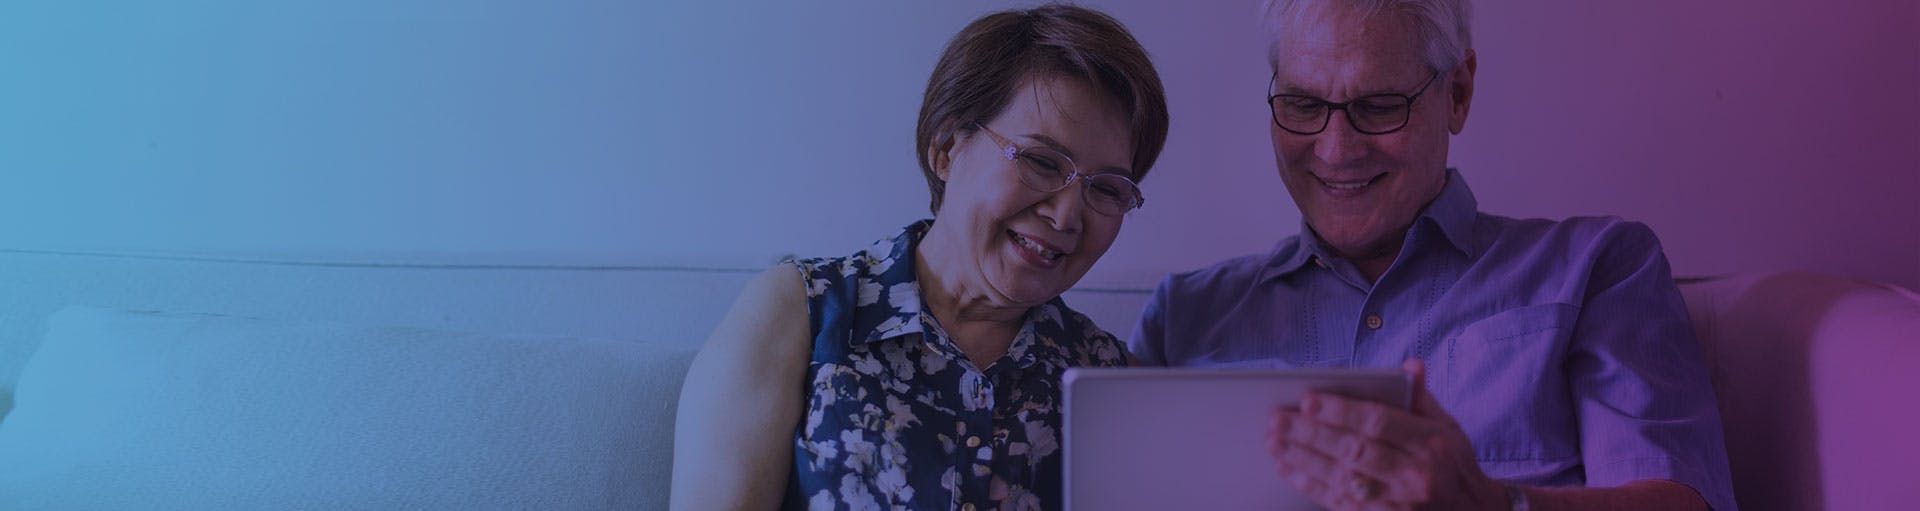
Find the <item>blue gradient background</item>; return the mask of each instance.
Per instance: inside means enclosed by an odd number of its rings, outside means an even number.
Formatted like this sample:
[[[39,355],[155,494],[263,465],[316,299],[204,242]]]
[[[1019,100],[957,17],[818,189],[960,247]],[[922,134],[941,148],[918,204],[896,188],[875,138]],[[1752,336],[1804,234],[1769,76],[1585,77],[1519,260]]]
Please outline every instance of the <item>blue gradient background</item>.
[[[0,8],[0,167],[0,244],[6,247],[326,257],[612,261],[756,269],[785,254],[841,254],[927,213],[910,137],[923,83],[944,41],[974,16],[1019,3],[921,5],[868,1],[799,5],[771,2],[242,2],[12,2]],[[1713,0],[1696,2],[1479,2],[1476,19],[1480,90],[1467,131],[1455,140],[1454,155],[1490,212],[1521,216],[1614,214],[1648,222],[1664,237],[1678,273],[1690,275],[1801,268],[1920,287],[1920,67],[1920,10],[1912,2],[1877,0],[1846,2]],[[1267,247],[1298,228],[1298,215],[1274,175],[1259,98],[1266,71],[1253,0],[1187,6],[1145,1],[1089,2],[1128,23],[1154,56],[1166,82],[1174,121],[1167,149],[1146,191],[1153,199],[1085,284],[1137,288],[1164,273]]]

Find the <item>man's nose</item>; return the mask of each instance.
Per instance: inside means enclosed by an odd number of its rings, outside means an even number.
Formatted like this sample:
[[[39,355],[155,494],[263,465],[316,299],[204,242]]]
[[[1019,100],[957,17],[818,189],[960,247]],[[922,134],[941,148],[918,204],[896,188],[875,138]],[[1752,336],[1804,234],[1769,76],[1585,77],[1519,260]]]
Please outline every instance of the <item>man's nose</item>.
[[[1344,111],[1334,111],[1325,129],[1316,136],[1315,147],[1316,155],[1324,162],[1331,164],[1339,164],[1348,163],[1359,159],[1365,155],[1368,135],[1358,132],[1348,120]]]

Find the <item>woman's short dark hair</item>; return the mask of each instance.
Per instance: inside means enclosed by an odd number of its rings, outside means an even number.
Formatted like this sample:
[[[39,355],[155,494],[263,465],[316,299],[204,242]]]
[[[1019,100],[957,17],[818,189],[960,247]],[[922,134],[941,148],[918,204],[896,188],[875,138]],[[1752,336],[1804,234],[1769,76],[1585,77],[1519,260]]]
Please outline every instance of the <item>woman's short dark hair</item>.
[[[994,13],[972,22],[949,41],[929,80],[917,124],[916,141],[920,165],[931,191],[931,209],[937,214],[943,198],[944,183],[932,168],[929,151],[936,143],[945,148],[956,136],[999,115],[1015,95],[1015,88],[1025,80],[1048,76],[1079,78],[1118,101],[1128,115],[1133,141],[1132,180],[1141,181],[1163,148],[1169,119],[1161,80],[1141,45],[1118,21],[1101,12],[1070,5],[1046,5],[1035,8]]]

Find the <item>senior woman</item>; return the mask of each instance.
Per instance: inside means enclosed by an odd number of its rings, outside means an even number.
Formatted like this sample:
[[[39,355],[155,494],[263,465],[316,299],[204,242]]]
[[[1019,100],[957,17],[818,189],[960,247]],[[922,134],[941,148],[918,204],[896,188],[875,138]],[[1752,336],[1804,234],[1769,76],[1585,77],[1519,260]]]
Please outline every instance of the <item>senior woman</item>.
[[[880,509],[1043,509],[1060,507],[1060,376],[1068,366],[1126,366],[1125,345],[1064,304],[1059,295],[1077,282],[1115,240],[1125,215],[1144,202],[1136,185],[1160,153],[1168,123],[1162,86],[1146,54],[1124,27],[1104,14],[1078,7],[1055,5],[988,15],[970,24],[949,42],[927,85],[917,129],[919,163],[930,187],[933,216],[848,257],[799,260],[780,264],[753,279],[692,364],[681,399],[676,431],[672,504],[674,509]]]

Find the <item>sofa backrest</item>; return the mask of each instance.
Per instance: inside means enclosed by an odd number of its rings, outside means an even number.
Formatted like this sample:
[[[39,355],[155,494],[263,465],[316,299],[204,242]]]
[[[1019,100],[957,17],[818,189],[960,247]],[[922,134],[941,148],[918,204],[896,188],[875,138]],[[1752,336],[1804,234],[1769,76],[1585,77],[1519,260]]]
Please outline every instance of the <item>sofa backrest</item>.
[[[1809,273],[1775,273],[1737,276],[1682,285],[1696,332],[1707,355],[1725,428],[1735,494],[1745,510],[1902,509],[1920,501],[1920,438],[1911,433],[1920,422],[1920,400],[1912,395],[1920,389],[1920,296],[1898,288]]]
[[[693,349],[705,340],[755,270],[724,270],[552,261],[388,258],[276,259],[68,253],[0,250],[0,361],[0,421],[11,408],[13,389],[22,367],[41,341],[48,316],[68,306],[78,305],[117,309],[208,313],[268,319],[330,321],[367,325],[398,326],[479,332],[535,334],[680,343]],[[1150,291],[1142,289],[1071,291],[1066,298],[1071,305],[1124,338]]]
[[[669,487],[674,405],[693,350],[686,346],[594,338],[492,333],[74,307],[58,312],[16,388],[17,407],[0,425],[0,509],[151,510],[250,509],[538,509],[555,511],[666,508]]]

